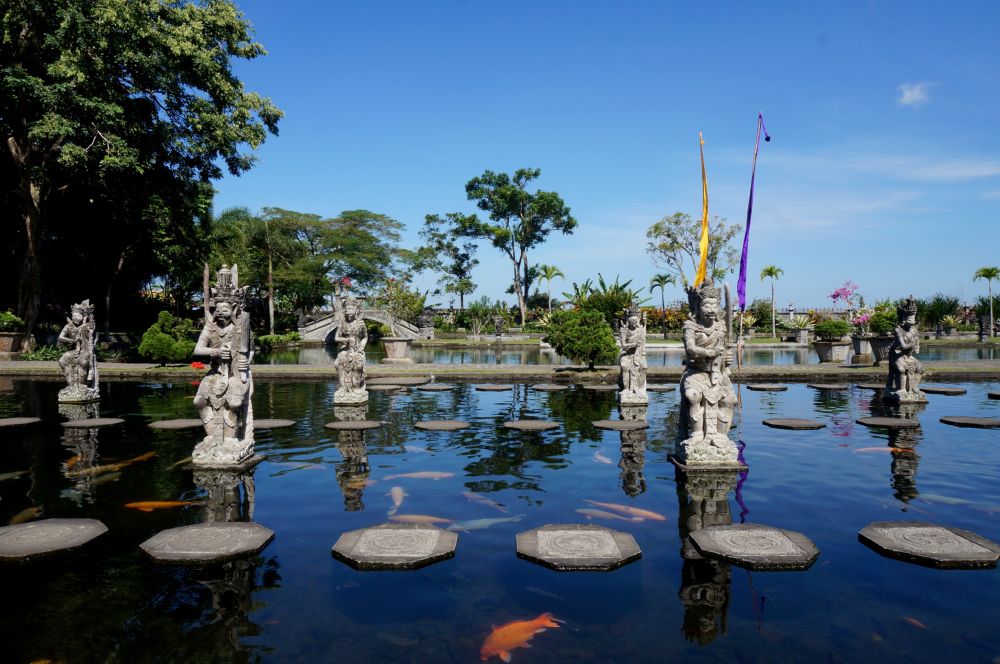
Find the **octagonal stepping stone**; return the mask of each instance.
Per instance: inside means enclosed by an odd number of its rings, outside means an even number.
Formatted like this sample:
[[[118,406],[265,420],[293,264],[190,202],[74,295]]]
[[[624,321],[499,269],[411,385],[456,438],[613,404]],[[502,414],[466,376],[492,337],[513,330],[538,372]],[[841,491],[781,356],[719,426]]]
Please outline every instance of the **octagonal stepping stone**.
[[[454,556],[458,538],[457,533],[441,529],[431,525],[396,523],[390,523],[343,533],[332,547],[333,557],[357,569],[366,570],[403,570],[419,568]]]
[[[921,385],[919,389],[925,393],[952,396],[957,396],[966,394],[968,390],[962,388],[947,386]]]
[[[809,384],[808,387],[822,391],[845,391],[850,387],[846,384],[832,384]]]
[[[989,392],[988,394],[988,398],[991,399],[996,400],[1000,400],[1000,392]]]
[[[263,419],[254,419],[254,427],[257,429],[264,429],[285,428],[293,426],[296,424],[296,420],[282,419],[271,419],[263,418]]]
[[[378,376],[366,380],[366,384],[370,387],[376,385],[412,386],[423,385],[432,381],[432,376]]]
[[[631,431],[649,428],[649,422],[644,419],[638,419],[634,420],[600,420],[591,422],[593,426],[600,429],[620,431]]]
[[[0,527],[0,561],[25,561],[79,548],[108,531],[107,527],[100,521],[93,519],[74,519],[52,518],[12,526]]]
[[[448,391],[454,389],[455,386],[450,384],[444,384],[432,383],[421,385],[416,387],[417,390],[424,391]]]
[[[274,538],[274,531],[255,523],[237,522],[200,523],[198,524],[164,530],[143,542],[139,547],[156,562],[203,565],[230,560],[245,556],[255,555],[264,549]]]
[[[476,391],[508,391],[512,390],[513,386],[508,384],[483,384],[474,386]]]
[[[857,389],[880,391],[885,389],[885,384],[879,383],[859,383],[854,385]]]
[[[746,386],[748,390],[755,391],[765,391],[774,392],[787,391],[787,385],[777,384],[751,384]]]
[[[175,430],[195,428],[203,428],[203,422],[199,419],[172,419],[168,420],[160,420],[149,423],[148,428],[166,430]]]
[[[905,418],[887,417],[864,417],[856,420],[857,423],[868,427],[892,429],[914,429],[920,427],[920,423],[915,420]]]
[[[368,383],[367,388],[368,391],[377,392],[391,392],[398,391],[404,389],[404,385],[394,384],[389,384],[381,383],[373,385],[369,384]]]
[[[62,422],[62,426],[68,428],[91,428],[111,426],[124,423],[124,420],[120,418],[90,418],[86,419],[72,420]]]
[[[454,431],[468,428],[472,425],[468,422],[456,420],[428,420],[414,423],[415,428],[428,431]]]
[[[516,548],[518,556],[544,566],[561,571],[609,571],[639,559],[641,551],[632,535],[597,525],[583,524],[565,524],[561,525],[546,525],[539,528],[516,534]]]
[[[41,419],[36,417],[12,417],[10,418],[4,418],[0,419],[0,427],[15,427],[33,424],[41,422]]]
[[[861,542],[884,556],[935,568],[954,569],[994,568],[1000,556],[1000,545],[969,531],[951,527],[916,521],[905,521],[897,522],[883,521],[870,523],[859,532],[858,537]]]
[[[382,421],[362,420],[345,420],[331,422],[324,424],[325,428],[343,431],[353,431],[375,429],[382,426]]]
[[[804,570],[809,568],[819,555],[819,550],[807,537],[798,532],[757,524],[734,524],[721,526],[709,526],[690,533],[688,537],[700,554],[707,557],[718,559],[752,570]]]
[[[661,392],[676,391],[676,385],[668,384],[647,384],[646,390],[650,392]]]
[[[564,385],[554,384],[549,384],[540,384],[532,385],[531,389],[538,391],[551,392],[568,390],[568,386]]]
[[[825,428],[825,424],[814,420],[797,418],[772,418],[763,420],[763,424],[769,427],[773,428],[789,430],[816,430]]]
[[[592,385],[584,385],[583,389],[587,390],[596,391],[616,391],[620,388],[616,385],[604,384],[594,384]]]
[[[507,421],[502,424],[505,428],[523,431],[544,431],[559,428],[559,423],[544,420],[530,419],[517,420]]]
[[[985,429],[1000,428],[1000,418],[977,417],[963,416],[947,416],[940,418],[941,422],[949,425],[966,428],[981,428]]]

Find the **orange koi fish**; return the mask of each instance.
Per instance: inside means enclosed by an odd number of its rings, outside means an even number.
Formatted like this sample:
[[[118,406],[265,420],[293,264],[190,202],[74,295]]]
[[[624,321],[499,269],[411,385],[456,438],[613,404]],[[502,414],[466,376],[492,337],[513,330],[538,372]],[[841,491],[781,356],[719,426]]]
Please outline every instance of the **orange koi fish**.
[[[422,524],[426,525],[440,523],[446,523],[450,524],[454,522],[452,519],[427,515],[411,514],[397,514],[389,517],[389,520],[398,523],[405,523]]]
[[[65,462],[65,466],[67,470],[71,469],[81,461],[81,455],[77,454]]]
[[[906,454],[913,453],[913,450],[905,448],[891,447],[866,447],[855,449],[854,452],[859,453],[866,453],[877,452],[897,454],[904,453]]]
[[[637,522],[641,522],[645,520],[644,518],[636,516],[632,517],[627,517],[602,510],[590,509],[577,509],[576,512],[585,516],[589,519],[596,518],[600,518],[614,520],[620,520]]]
[[[170,509],[189,506],[191,505],[204,504],[196,501],[139,501],[125,504],[124,507],[145,512],[151,512],[158,509]]]
[[[42,515],[43,509],[37,506],[32,506],[21,511],[10,520],[9,525],[18,525],[35,519]]]
[[[351,478],[345,482],[345,487],[349,489],[360,490],[377,483],[377,481],[365,478]]]
[[[468,501],[492,507],[503,513],[509,512],[505,506],[493,500],[474,492],[465,491],[462,494]]]
[[[426,479],[437,480],[453,477],[454,473],[434,471],[421,471],[417,472],[414,472],[390,475],[384,477],[384,480],[389,480],[399,478]]]
[[[637,517],[659,521],[667,521],[666,517],[656,512],[621,504],[601,502],[587,499],[583,501],[595,507],[600,507],[624,514],[631,517]]]
[[[480,652],[481,660],[486,661],[495,655],[508,664],[511,660],[511,650],[520,647],[525,648],[530,647],[528,643],[536,634],[544,632],[549,628],[558,628],[561,621],[555,619],[551,613],[546,612],[532,620],[522,621],[513,621],[498,627],[494,626],[490,635],[485,639]]]
[[[919,629],[927,631],[928,627],[918,619],[908,616],[907,616],[902,619],[909,624]]]
[[[121,462],[82,469],[75,471],[67,472],[66,476],[70,478],[94,476],[116,471],[136,463],[150,459],[156,456],[156,452],[149,452]]]

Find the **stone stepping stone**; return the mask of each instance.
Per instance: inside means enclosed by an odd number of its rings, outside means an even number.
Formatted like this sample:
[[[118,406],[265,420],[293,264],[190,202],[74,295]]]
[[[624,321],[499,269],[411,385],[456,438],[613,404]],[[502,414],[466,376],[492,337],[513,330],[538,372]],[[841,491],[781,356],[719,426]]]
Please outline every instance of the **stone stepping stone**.
[[[827,427],[822,423],[814,420],[795,418],[773,418],[763,420],[763,424],[769,427],[773,428],[789,430],[817,430]]]
[[[93,519],[78,519],[52,518],[12,526],[0,527],[0,562],[25,561],[81,547],[106,532],[108,528],[100,521]]]
[[[120,418],[90,418],[86,419],[72,420],[62,422],[62,426],[68,428],[91,428],[111,426],[124,423],[124,420]]]
[[[382,426],[382,421],[362,420],[346,420],[344,421],[336,421],[327,423],[323,426],[329,429],[341,431],[353,431],[375,429]]]
[[[558,428],[559,424],[555,422],[543,420],[531,419],[517,420],[507,421],[502,424],[505,428],[523,431],[544,431]]]
[[[405,386],[397,384],[374,384],[376,385],[367,384],[367,391],[378,392],[392,392],[401,390],[406,388]]]
[[[776,392],[787,391],[787,385],[775,384],[751,384],[746,386],[748,390],[755,391],[761,391]]]
[[[991,399],[996,400],[1000,400],[1000,392],[989,392],[988,394],[988,398]]]
[[[857,534],[860,541],[881,555],[925,566],[944,569],[971,569],[995,567],[1000,554],[1000,545],[969,531],[956,528],[917,521],[903,521],[899,522],[882,521],[870,523]]]
[[[676,390],[676,385],[664,384],[647,384],[646,389],[650,392],[667,392]]]
[[[357,569],[366,570],[400,570],[417,569],[454,556],[458,537],[456,533],[429,525],[417,524],[390,523],[343,533],[332,547],[333,557]]]
[[[843,391],[848,390],[849,386],[846,384],[809,384],[808,387],[822,391]]]
[[[0,427],[13,427],[29,425],[41,422],[41,419],[36,417],[13,417],[9,418],[0,418]]]
[[[454,431],[468,428],[472,425],[468,422],[456,420],[428,420],[414,423],[415,428],[428,431]]]
[[[539,528],[516,534],[516,548],[518,557],[560,571],[609,571],[639,559],[641,551],[632,535],[597,525],[583,524],[564,524],[560,525],[546,525]]]
[[[296,420],[280,419],[269,419],[266,418],[262,419],[254,419],[254,429],[264,429],[285,428],[293,426],[296,424]]]
[[[449,384],[442,384],[432,383],[430,384],[421,385],[414,388],[420,391],[448,391],[452,390],[456,386]]]
[[[1000,418],[975,417],[963,416],[947,416],[940,418],[941,422],[949,425],[966,428],[981,428],[985,429],[1000,428]]]
[[[564,385],[554,384],[537,384],[531,386],[531,389],[538,391],[550,392],[563,391],[568,389],[568,386]]]
[[[596,391],[618,391],[618,385],[598,384],[593,385],[584,385],[583,389],[587,390]]]
[[[217,523],[205,523],[163,530],[141,544],[140,548],[156,562],[202,565],[230,560],[241,557],[255,555],[264,549],[274,538],[273,531],[256,523],[236,522],[221,522]]]
[[[892,429],[914,429],[920,427],[920,423],[915,420],[905,418],[887,417],[864,417],[856,420],[857,423],[868,427]]]
[[[646,429],[650,426],[648,421],[644,419],[637,419],[635,420],[600,420],[591,422],[593,426],[600,429],[620,431],[628,431]]]
[[[880,391],[885,389],[885,384],[879,383],[859,383],[854,385],[857,389]]]
[[[170,419],[151,422],[148,426],[153,429],[170,430],[175,430],[195,428],[203,428],[203,422],[199,419]]]
[[[709,526],[690,533],[688,537],[699,553],[707,557],[722,560],[752,570],[804,570],[809,568],[818,557],[820,551],[806,536],[798,532],[757,524],[734,524],[721,526]]]
[[[366,385],[369,387],[376,385],[411,386],[423,385],[432,382],[432,376],[379,376],[366,379]]]
[[[482,384],[474,386],[476,391],[493,391],[497,392],[502,391],[509,391],[513,389],[513,386],[508,384]]]
[[[921,385],[920,390],[928,394],[934,394],[952,396],[957,396],[966,394],[967,390],[963,388],[944,386]]]

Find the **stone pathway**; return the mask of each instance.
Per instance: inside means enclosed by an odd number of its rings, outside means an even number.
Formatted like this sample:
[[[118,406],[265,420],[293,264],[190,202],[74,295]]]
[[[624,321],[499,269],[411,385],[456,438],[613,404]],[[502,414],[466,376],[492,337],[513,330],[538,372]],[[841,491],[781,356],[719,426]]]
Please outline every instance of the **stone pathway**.
[[[62,422],[62,426],[68,428],[92,428],[112,426],[124,423],[124,419],[116,418],[90,418],[86,419],[72,420]]]
[[[170,430],[175,430],[195,428],[200,428],[204,426],[200,419],[171,419],[156,421],[149,423],[148,427],[153,429]]]
[[[12,417],[10,418],[4,418],[0,419],[0,427],[15,427],[38,423],[42,420],[36,417]]]
[[[883,521],[868,524],[858,534],[859,540],[877,552],[884,556],[930,567],[950,569],[974,569],[995,567],[1000,554],[1000,545],[969,531],[945,526],[916,521],[891,522]]]
[[[221,562],[245,556],[255,555],[264,549],[274,538],[274,532],[256,523],[234,522],[221,522],[217,523],[204,523],[164,530],[143,542],[139,547],[156,562],[200,565]]]
[[[382,421],[362,420],[346,420],[344,421],[337,421],[326,423],[323,427],[330,429],[344,431],[353,431],[375,429],[382,426]]]
[[[786,385],[776,384],[750,384],[746,385],[747,389],[753,391],[763,391],[776,392],[787,391],[788,387]]]
[[[548,392],[564,391],[569,389],[567,385],[563,385],[547,383],[540,384],[536,384],[531,386],[532,390]]]
[[[74,519],[52,518],[12,526],[0,527],[0,561],[25,561],[79,548],[108,531],[107,527],[100,521],[93,519]]]
[[[619,389],[617,385],[596,384],[594,385],[583,385],[583,389],[587,390],[596,391],[616,391]]]
[[[502,424],[505,428],[522,431],[531,431],[536,432],[550,430],[559,428],[559,424],[551,421],[534,419],[517,420],[507,421]]]
[[[665,392],[674,391],[678,388],[676,385],[668,384],[647,384],[646,389],[650,392]]]
[[[432,376],[379,376],[366,379],[366,383],[369,387],[377,385],[412,386],[423,385],[432,381]]]
[[[563,525],[549,525],[516,534],[517,556],[560,571],[609,571],[641,558],[641,551],[632,535],[597,525],[567,524]]]
[[[475,386],[475,390],[480,391],[493,391],[497,392],[502,391],[509,391],[513,389],[513,386],[508,384],[483,384]]]
[[[857,423],[865,426],[874,428],[897,429],[912,429],[919,428],[920,424],[918,421],[906,418],[886,417],[863,417],[856,420]]]
[[[452,390],[456,386],[449,384],[445,384],[432,383],[416,386],[415,390],[416,389],[420,391],[448,391]]]
[[[822,391],[845,391],[849,389],[849,385],[845,384],[832,384],[809,384],[808,387]]]
[[[472,425],[468,422],[456,420],[429,420],[414,423],[414,427],[421,430],[432,431],[454,431],[468,428]]]
[[[257,429],[264,429],[285,428],[293,426],[296,424],[296,420],[280,419],[254,419],[254,427]]]
[[[773,418],[763,420],[763,424],[769,427],[780,429],[793,430],[817,430],[827,427],[822,423],[814,420],[795,418]]]
[[[952,396],[957,396],[966,394],[967,390],[963,388],[952,387],[948,386],[926,385],[921,385],[920,390],[928,394],[934,394]]]
[[[989,429],[1000,428],[1000,418],[977,417],[963,416],[947,416],[939,418],[942,423],[958,427],[969,428],[978,428]]]
[[[639,420],[600,420],[592,422],[593,426],[600,429],[620,431],[628,431],[646,429],[650,426],[648,420],[643,419]]]
[[[454,556],[458,538],[457,534],[434,526],[417,524],[384,524],[372,527],[360,529],[343,533],[332,547],[332,556],[358,569],[367,570],[402,570],[419,568]]]
[[[804,535],[798,532],[757,524],[734,524],[721,526],[709,526],[690,533],[688,537],[700,554],[707,557],[718,559],[753,570],[804,570],[809,568],[819,555],[819,549]]]

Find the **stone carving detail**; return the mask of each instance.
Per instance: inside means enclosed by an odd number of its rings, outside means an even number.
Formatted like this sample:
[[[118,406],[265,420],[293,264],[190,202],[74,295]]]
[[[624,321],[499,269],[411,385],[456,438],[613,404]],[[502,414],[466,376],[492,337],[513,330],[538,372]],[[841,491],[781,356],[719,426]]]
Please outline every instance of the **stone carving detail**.
[[[334,396],[334,404],[363,404],[368,402],[368,394],[366,388],[366,358],[365,349],[368,339],[366,325],[360,315],[360,305],[354,298],[348,297],[342,301],[340,308],[343,318],[338,324],[335,339],[339,347],[339,351],[334,363],[338,374],[338,386]]]
[[[914,553],[922,553],[931,552],[942,554],[989,553],[990,550],[960,536],[945,528],[935,527],[895,527],[893,528],[872,528],[872,531],[890,540],[895,547],[901,550]]]
[[[84,403],[99,400],[99,376],[95,353],[96,325],[94,318],[94,307],[87,299],[80,303],[71,306],[71,315],[58,338],[59,345],[69,348],[59,359],[59,364],[68,385],[59,392],[58,399],[59,403]]]
[[[894,331],[894,338],[889,349],[889,371],[884,395],[885,399],[902,403],[927,403],[927,397],[918,389],[923,376],[923,367],[916,357],[920,349],[920,334],[916,324],[917,304],[911,295],[898,309],[899,324]]]
[[[619,326],[620,353],[619,358],[620,373],[619,382],[619,403],[623,405],[644,405],[648,403],[646,388],[647,367],[645,338],[646,334],[645,316],[638,307],[634,305],[627,310],[626,316]]]
[[[581,531],[577,530],[563,531],[549,531],[539,530],[537,534],[538,540],[538,553],[540,557],[559,558],[580,558],[584,559],[599,558],[617,558],[622,556],[622,552],[611,533],[603,531]]]
[[[756,530],[744,531],[706,530],[705,533],[721,548],[728,549],[736,553],[757,556],[802,556],[804,551],[780,531],[770,531]]]
[[[727,293],[727,311],[725,315],[720,307],[720,290],[707,280],[700,288],[687,288],[690,310],[689,319],[682,325],[686,362],[680,383],[682,395],[682,425],[686,425],[687,438],[678,445],[678,458],[689,466],[739,467],[738,449],[728,436],[732,420],[736,397],[730,378],[730,356],[728,347],[731,336],[730,319],[731,307]]]
[[[191,459],[196,466],[236,466],[252,458],[254,450],[254,437],[252,403],[253,379],[250,367],[253,354],[249,313],[243,310],[246,289],[238,286],[238,266],[233,265],[232,270],[224,265],[218,272],[216,286],[211,289],[208,316],[194,351],[193,356],[209,358],[211,364],[197,391],[194,402],[205,428],[206,436],[194,449]]]
[[[372,529],[367,529],[361,535],[355,548],[357,554],[368,556],[409,558],[425,557],[431,554],[437,546],[441,531],[425,529],[418,530]]]

